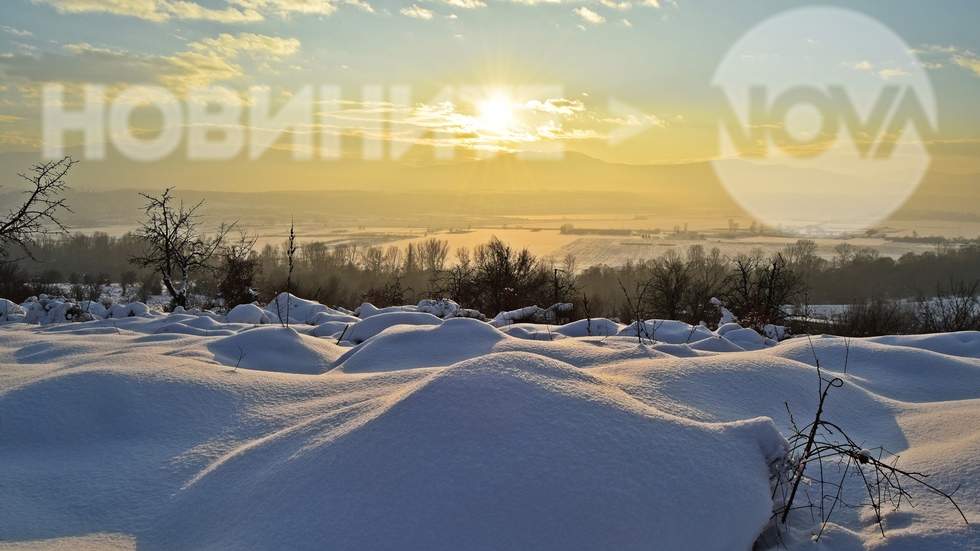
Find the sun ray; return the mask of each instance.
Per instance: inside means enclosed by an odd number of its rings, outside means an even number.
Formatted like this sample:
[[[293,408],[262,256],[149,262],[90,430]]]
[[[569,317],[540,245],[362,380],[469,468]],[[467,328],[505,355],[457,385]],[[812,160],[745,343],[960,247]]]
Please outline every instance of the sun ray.
[[[515,121],[515,116],[514,112],[515,104],[509,97],[501,93],[496,93],[483,100],[479,101],[477,105],[478,115],[478,119],[483,129],[492,132],[499,134],[504,133]]]

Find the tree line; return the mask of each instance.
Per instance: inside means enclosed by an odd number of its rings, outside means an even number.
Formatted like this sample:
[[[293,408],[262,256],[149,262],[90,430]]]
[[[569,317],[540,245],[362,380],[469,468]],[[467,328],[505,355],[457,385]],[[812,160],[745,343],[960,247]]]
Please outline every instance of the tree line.
[[[476,247],[451,250],[448,241],[433,237],[404,247],[331,244],[317,241],[296,244],[293,232],[283,245],[268,244],[256,251],[256,237],[232,222],[207,233],[200,224],[199,204],[187,205],[166,190],[159,196],[143,194],[146,204],[139,230],[116,237],[103,233],[70,235],[58,222],[58,209],[67,208],[56,196],[66,188],[63,179],[72,163],[66,160],[35,166],[32,174],[21,176],[34,186],[23,206],[0,221],[0,295],[18,302],[33,294],[62,292],[51,286],[68,282],[77,299],[96,297],[108,282],[120,283],[130,298],[145,300],[149,294],[168,293],[171,308],[191,306],[229,308],[241,303],[268,300],[283,290],[327,304],[352,308],[365,301],[380,307],[415,303],[424,298],[447,298],[488,315],[532,305],[573,304],[564,314],[568,320],[590,317],[618,318],[621,322],[655,318],[713,325],[719,320],[718,299],[744,325],[761,330],[768,324],[795,324],[797,329],[857,335],[940,330],[980,329],[976,274],[980,274],[980,240],[949,246],[940,242],[935,251],[906,254],[896,260],[842,241],[829,261],[817,255],[817,243],[803,238],[771,256],[761,250],[730,257],[696,243],[685,250],[670,249],[662,257],[615,266],[597,265],[579,270],[572,256],[557,262],[536,257],[525,248],[518,249],[495,238]],[[843,304],[847,307],[829,320],[816,320],[807,307],[814,304]],[[11,249],[21,252],[19,258],[9,258]]]

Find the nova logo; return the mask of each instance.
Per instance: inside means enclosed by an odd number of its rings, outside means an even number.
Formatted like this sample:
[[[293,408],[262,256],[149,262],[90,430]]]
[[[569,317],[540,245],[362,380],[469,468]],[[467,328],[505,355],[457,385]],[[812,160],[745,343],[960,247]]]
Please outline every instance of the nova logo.
[[[787,154],[808,157],[826,153],[842,136],[850,137],[859,157],[889,158],[893,152],[904,129],[911,123],[919,131],[930,131],[931,125],[913,88],[902,89],[896,86],[885,86],[867,116],[862,117],[851,100],[845,87],[833,84],[825,90],[809,86],[802,86],[789,90],[769,101],[767,87],[754,86],[749,89],[749,122],[745,125],[732,116],[726,122],[726,130],[743,157],[765,156],[765,151],[755,146],[769,142]],[[797,109],[810,109],[817,127],[816,131],[794,128],[794,124],[805,125],[805,121],[791,119],[791,114]]]
[[[925,71],[908,46],[886,26],[857,12],[836,8],[817,7],[789,11],[764,21],[745,34],[727,53],[712,78],[727,100],[719,120],[719,156],[713,163],[716,174],[734,199],[752,216],[768,224],[789,227],[818,227],[823,231],[856,230],[880,222],[904,204],[916,188],[931,163],[924,139],[935,135],[938,117],[932,88]]]

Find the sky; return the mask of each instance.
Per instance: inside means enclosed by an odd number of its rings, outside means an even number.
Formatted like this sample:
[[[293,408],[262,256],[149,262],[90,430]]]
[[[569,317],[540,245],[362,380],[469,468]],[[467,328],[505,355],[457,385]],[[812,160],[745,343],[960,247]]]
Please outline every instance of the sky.
[[[578,152],[609,162],[636,164],[701,162],[729,155],[719,144],[719,121],[733,109],[717,78],[719,68],[746,32],[786,11],[815,6],[849,8],[886,27],[902,41],[905,52],[872,60],[857,39],[854,52],[818,53],[840,66],[843,80],[862,78],[867,85],[906,87],[922,74],[934,93],[935,115],[930,129],[919,133],[935,169],[958,174],[980,172],[980,34],[980,4],[966,0],[926,3],[902,0],[824,3],[794,1],[650,0],[417,0],[409,3],[380,0],[8,0],[0,8],[0,151],[77,152],[71,147],[89,143],[86,155],[93,162],[119,154],[145,162],[189,163],[202,158],[260,162],[270,149],[289,151],[297,158],[356,158],[416,162],[445,162],[513,151],[531,158],[559,159],[563,152]],[[783,38],[821,46],[838,38],[816,19]],[[86,131],[73,127],[65,116],[94,103],[104,106],[86,121]],[[815,148],[841,135],[806,136],[795,141]],[[783,49],[777,42],[759,56],[778,56]],[[773,129],[785,121],[767,121]]]

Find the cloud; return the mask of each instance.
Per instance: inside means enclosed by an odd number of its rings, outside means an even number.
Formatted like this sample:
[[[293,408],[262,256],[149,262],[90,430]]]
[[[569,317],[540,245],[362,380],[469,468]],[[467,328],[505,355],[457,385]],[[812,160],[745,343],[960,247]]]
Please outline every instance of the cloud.
[[[284,19],[289,18],[294,14],[317,15],[330,15],[337,11],[340,5],[352,5],[369,12],[374,12],[373,6],[362,0],[227,0],[229,6],[223,9],[210,8],[195,1],[185,0],[31,0],[33,4],[50,6],[62,14],[89,13],[107,13],[122,16],[134,17],[155,22],[161,22],[173,19],[182,20],[205,20],[226,23],[250,23],[264,20],[267,15],[274,15]]]
[[[581,7],[573,9],[573,13],[581,17],[586,22],[595,25],[605,22],[605,18],[599,14],[585,7]]]
[[[605,6],[610,8],[623,10],[628,9],[632,7],[632,3],[628,1],[616,2],[612,0],[599,0],[599,3]]]
[[[34,4],[51,6],[57,11],[64,14],[87,13],[108,13],[116,15],[134,17],[157,22],[175,19],[207,20],[228,23],[236,23],[260,21],[264,17],[254,9],[239,9],[231,7],[224,9],[208,8],[197,3],[184,0],[31,0]]]
[[[870,62],[865,60],[865,61],[856,62],[851,66],[857,70],[869,70],[873,68],[873,66]]]
[[[274,15],[284,19],[289,18],[294,14],[317,15],[331,15],[339,9],[339,4],[351,5],[373,14],[374,10],[370,4],[361,0],[227,0],[232,4],[262,13]]]
[[[628,20],[624,18],[620,22],[620,24],[628,28],[632,28],[633,26],[633,24]]]
[[[902,76],[908,76],[911,74],[906,71],[898,68],[892,69],[884,69],[877,72],[878,75],[884,80],[890,80],[890,79]]]
[[[5,26],[0,27],[4,32],[18,36],[23,37],[27,37],[34,36],[32,32],[26,30],[22,30],[7,26],[3,25]]]
[[[954,53],[959,50],[954,46],[930,45],[926,45],[920,48],[911,49],[911,53],[918,55],[923,55],[943,53]]]
[[[557,99],[548,99],[544,101],[536,100],[532,100],[520,105],[521,108],[530,110],[559,115],[570,116],[585,109],[583,102],[576,100],[571,100],[563,98]]]
[[[59,83],[90,83],[122,85],[156,83],[180,92],[192,87],[198,87],[242,77],[246,74],[236,60],[253,60],[261,62],[278,61],[296,54],[300,47],[299,41],[249,33],[242,33],[237,35],[222,34],[217,37],[189,44],[187,50],[170,55],[139,54],[81,43],[62,46],[65,54],[45,52],[37,56],[23,54],[0,59],[0,66],[9,78],[18,78],[34,84]]]
[[[976,55],[969,51],[965,51],[963,54],[959,54],[952,56],[952,61],[959,66],[970,70],[973,74],[973,76],[980,77],[980,59]]]
[[[256,58],[263,58],[275,61],[280,61],[285,57],[292,56],[298,52],[301,44],[299,40],[294,38],[284,38],[248,33],[233,35],[223,33],[216,38],[207,38],[189,45],[191,49],[200,52],[213,52],[227,58],[234,58],[245,53]]]
[[[579,117],[580,113],[587,113],[586,107],[581,101],[562,98],[540,99],[524,99],[514,102],[512,117],[505,125],[486,120],[470,102],[479,101],[475,97],[463,100],[461,104],[449,100],[409,105],[386,104],[381,106],[374,106],[359,102],[345,102],[345,110],[332,112],[329,118],[346,121],[358,120],[369,108],[374,113],[386,114],[392,122],[388,139],[396,142],[481,151],[518,151],[532,144],[545,142],[596,139],[603,139],[606,135],[588,126],[595,117]],[[329,120],[326,124],[332,128],[339,126]]]
[[[620,126],[633,126],[646,125],[648,124],[659,127],[666,127],[668,123],[656,115],[648,114],[641,116],[631,114],[624,117],[612,117],[601,119],[600,122],[608,123]]]
[[[433,18],[433,12],[427,9],[421,8],[414,4],[410,7],[400,9],[400,13],[406,16],[414,18],[424,19],[428,20]]]
[[[513,3],[530,6],[538,5],[543,4],[559,4],[563,3],[563,0],[512,0]]]
[[[927,45],[916,49],[912,49],[911,53],[920,56],[930,56],[943,55],[954,65],[961,67],[970,71],[974,77],[980,77],[980,56],[967,49],[962,49],[952,45]],[[943,63],[939,62],[921,61],[921,65],[928,69],[938,69],[944,67]]]
[[[486,3],[480,0],[443,0],[445,4],[456,7],[467,9],[474,9],[479,8],[486,7]]]

